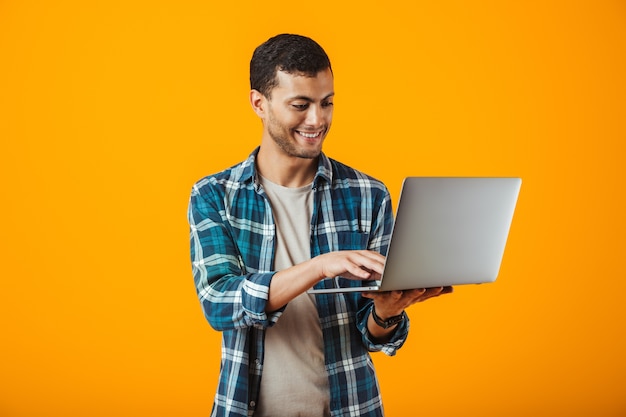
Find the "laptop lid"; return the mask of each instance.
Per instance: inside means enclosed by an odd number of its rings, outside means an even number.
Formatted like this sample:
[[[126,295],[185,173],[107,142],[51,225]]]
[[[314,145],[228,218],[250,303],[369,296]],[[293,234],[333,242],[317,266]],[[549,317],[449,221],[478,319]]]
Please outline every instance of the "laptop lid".
[[[521,178],[497,177],[406,177],[403,182],[390,243],[381,280],[375,286],[371,282],[364,287],[313,289],[309,292],[386,291],[494,282],[498,276],[521,184]]]

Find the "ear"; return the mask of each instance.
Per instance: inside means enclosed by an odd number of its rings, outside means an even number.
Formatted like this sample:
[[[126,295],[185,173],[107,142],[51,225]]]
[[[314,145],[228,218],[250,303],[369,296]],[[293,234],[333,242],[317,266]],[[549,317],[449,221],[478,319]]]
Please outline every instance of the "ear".
[[[266,97],[258,91],[253,88],[250,92],[250,103],[255,113],[261,118],[265,118],[266,105],[267,101]]]

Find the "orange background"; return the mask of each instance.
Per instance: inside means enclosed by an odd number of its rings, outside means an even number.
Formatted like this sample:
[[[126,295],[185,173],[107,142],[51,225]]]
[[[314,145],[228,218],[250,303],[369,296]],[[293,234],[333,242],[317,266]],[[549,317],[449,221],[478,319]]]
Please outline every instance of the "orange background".
[[[186,211],[190,186],[199,178],[244,159],[260,140],[260,123],[247,104],[249,59],[254,47],[278,32],[295,32],[315,37],[330,54],[336,76],[335,122],[325,148],[327,154],[386,181],[396,202],[402,177],[409,175],[513,175],[524,180],[500,276],[495,284],[460,287],[451,295],[409,308],[413,330],[404,348],[393,358],[375,355],[388,416],[626,416],[626,393],[624,163],[626,75],[626,5],[623,1],[435,2],[360,2],[357,8],[326,0],[316,2],[100,1],[0,1],[0,350],[0,416],[208,416],[219,369],[220,336],[205,323],[195,293],[189,262]]]

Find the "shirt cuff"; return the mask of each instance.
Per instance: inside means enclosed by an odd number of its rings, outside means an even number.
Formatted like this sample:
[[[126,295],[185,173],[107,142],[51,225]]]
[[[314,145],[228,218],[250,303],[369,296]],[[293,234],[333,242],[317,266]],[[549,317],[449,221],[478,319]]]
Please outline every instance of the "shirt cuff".
[[[251,321],[250,325],[263,328],[273,326],[283,312],[285,307],[273,312],[268,315],[266,311],[267,302],[269,297],[269,286],[272,278],[275,272],[266,273],[250,274],[244,282],[242,290],[242,303],[243,309],[247,316]]]
[[[371,308],[370,308],[364,319],[362,334],[364,335],[364,339],[368,349],[373,352],[381,351],[382,352],[389,356],[394,356],[402,346],[406,340],[410,326],[410,321],[408,315],[405,314],[405,319],[397,325],[392,334],[390,340],[385,343],[377,343],[373,341],[373,338],[369,332],[367,325],[367,321],[371,312]]]

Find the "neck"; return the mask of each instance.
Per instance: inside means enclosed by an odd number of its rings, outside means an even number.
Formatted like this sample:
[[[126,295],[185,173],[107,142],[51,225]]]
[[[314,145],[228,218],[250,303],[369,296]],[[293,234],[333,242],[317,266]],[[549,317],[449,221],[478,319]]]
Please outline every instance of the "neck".
[[[286,187],[301,187],[311,183],[313,180],[317,171],[318,161],[319,157],[313,159],[293,157],[282,155],[269,155],[263,151],[262,146],[257,156],[256,161],[257,169],[263,177],[276,184]]]

